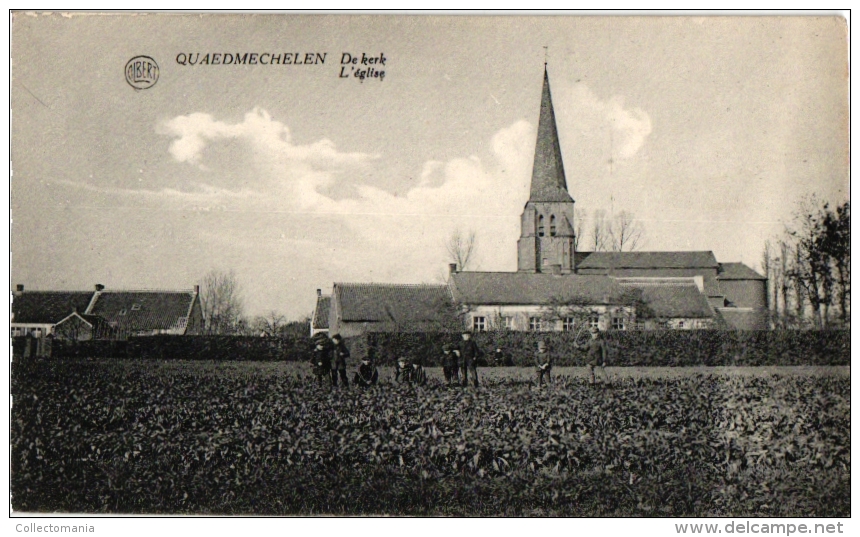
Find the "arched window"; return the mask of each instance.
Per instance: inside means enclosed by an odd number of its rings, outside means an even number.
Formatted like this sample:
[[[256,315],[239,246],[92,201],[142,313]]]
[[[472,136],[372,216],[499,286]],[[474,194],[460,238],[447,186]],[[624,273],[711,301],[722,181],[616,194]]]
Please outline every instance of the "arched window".
[[[544,230],[544,219],[543,215],[539,215],[538,220],[538,235],[539,237],[543,237],[545,233]]]
[[[550,236],[556,236],[556,220],[554,215],[551,215],[550,220]]]

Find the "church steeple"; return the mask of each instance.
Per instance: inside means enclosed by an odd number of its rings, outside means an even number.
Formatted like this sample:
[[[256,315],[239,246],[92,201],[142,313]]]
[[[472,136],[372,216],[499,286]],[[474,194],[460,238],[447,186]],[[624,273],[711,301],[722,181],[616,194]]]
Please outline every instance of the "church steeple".
[[[545,66],[540,110],[529,201],[540,202],[562,202],[573,201],[568,192],[564,170],[547,71]]]
[[[526,202],[521,221],[521,236],[518,242],[518,270],[522,272],[557,272],[569,274],[574,272],[575,246],[576,242],[575,233],[571,225],[574,220],[574,201],[568,193],[548,77],[545,64],[539,119],[529,200]]]

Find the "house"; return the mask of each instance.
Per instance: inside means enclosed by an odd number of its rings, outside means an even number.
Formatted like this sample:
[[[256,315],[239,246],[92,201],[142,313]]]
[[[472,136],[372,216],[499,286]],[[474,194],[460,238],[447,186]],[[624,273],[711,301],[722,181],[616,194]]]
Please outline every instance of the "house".
[[[317,299],[311,319],[311,326],[310,333],[311,337],[319,333],[329,334],[329,320],[331,300],[331,295],[323,295],[321,289],[317,289]]]
[[[548,77],[545,69],[529,197],[521,215],[521,235],[517,242],[517,272],[460,272],[452,264],[447,286],[416,286],[373,284],[335,284],[329,303],[329,330],[349,335],[369,330],[405,330],[438,326],[452,315],[439,316],[439,301],[447,300],[458,311],[460,326],[473,330],[507,329],[514,330],[579,330],[583,323],[608,329],[696,329],[727,325],[740,329],[766,329],[767,279],[742,263],[719,263],[712,251],[586,252],[576,250],[576,234],[573,227],[575,202],[568,191]],[[318,312],[321,304],[318,291]]]
[[[158,290],[122,291],[107,290],[101,285],[96,285],[94,291],[25,291],[23,285],[19,285],[13,295],[11,332],[12,336],[31,334],[38,337],[52,334],[56,337],[81,340],[92,339],[123,339],[133,335],[150,335],[163,334],[186,335],[203,333],[204,320],[199,295],[199,287],[185,291]]]
[[[24,286],[19,284],[13,294],[11,312],[10,333],[12,337],[29,335],[41,337],[52,333],[55,326],[75,311],[85,312],[91,303],[94,293],[90,291],[25,291]]]
[[[328,325],[331,334],[340,333],[344,338],[367,332],[380,331],[438,331],[450,327],[452,306],[451,295],[447,285],[426,285],[359,283],[335,283],[332,291]]]

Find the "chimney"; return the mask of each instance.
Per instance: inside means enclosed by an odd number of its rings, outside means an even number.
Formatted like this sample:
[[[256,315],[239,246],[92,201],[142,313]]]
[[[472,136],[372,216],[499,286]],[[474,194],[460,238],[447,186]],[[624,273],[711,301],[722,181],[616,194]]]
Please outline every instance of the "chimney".
[[[555,264],[551,265],[551,273],[554,275],[560,275],[561,273],[561,265],[559,264]]]
[[[198,285],[194,285],[194,292],[195,294],[199,294],[200,292],[200,286]]]
[[[321,297],[321,289],[317,288],[319,289],[316,289],[316,293],[317,297]]]
[[[104,285],[100,284],[95,284],[95,286],[94,287],[96,292],[98,292],[102,291],[105,287]]]
[[[455,263],[450,263],[449,266],[449,274],[455,274],[457,271],[457,264]]]

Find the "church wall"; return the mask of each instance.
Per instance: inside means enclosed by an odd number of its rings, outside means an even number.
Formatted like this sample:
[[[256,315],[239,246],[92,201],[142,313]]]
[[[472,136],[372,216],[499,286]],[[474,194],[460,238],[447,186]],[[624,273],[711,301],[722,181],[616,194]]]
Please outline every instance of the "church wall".
[[[766,281],[762,280],[719,280],[719,286],[728,301],[734,306],[743,308],[766,309],[767,307]]]

